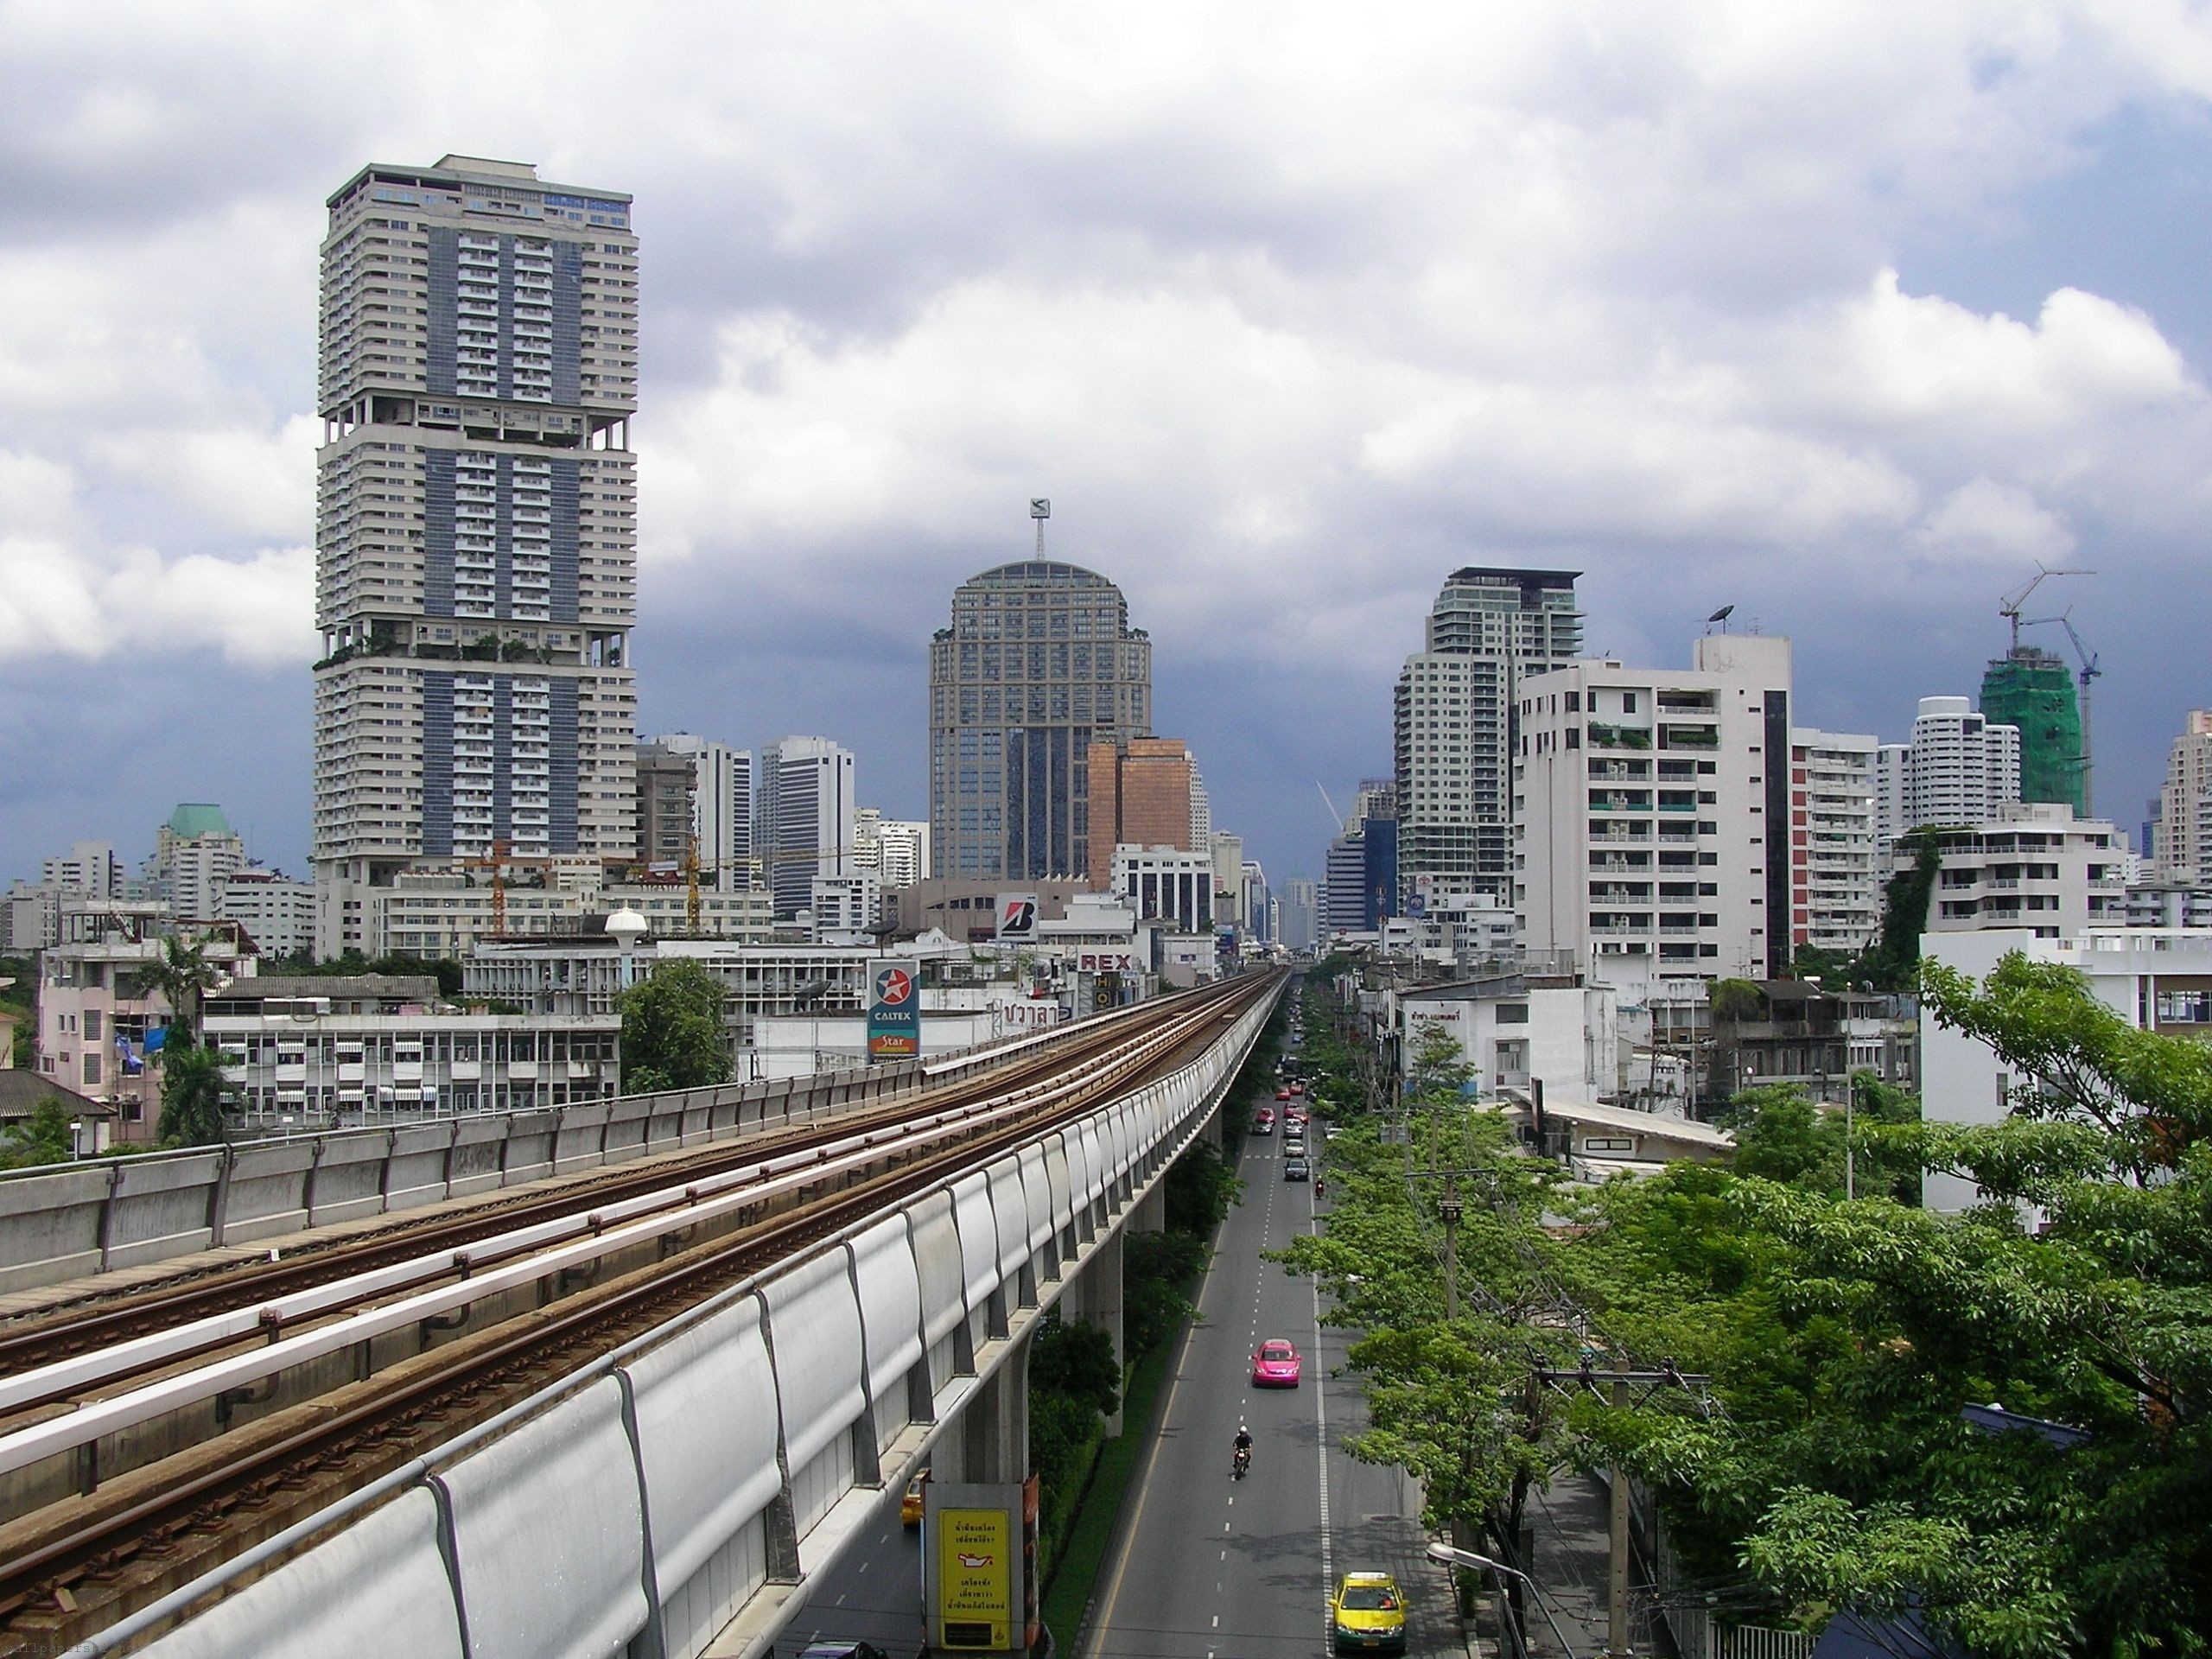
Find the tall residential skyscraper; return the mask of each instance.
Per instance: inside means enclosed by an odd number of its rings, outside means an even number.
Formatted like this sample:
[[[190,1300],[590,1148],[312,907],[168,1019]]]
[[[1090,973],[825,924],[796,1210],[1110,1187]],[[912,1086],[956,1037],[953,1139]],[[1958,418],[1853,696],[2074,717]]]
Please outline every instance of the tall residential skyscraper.
[[[762,751],[753,842],[763,862],[777,919],[788,919],[810,906],[814,878],[855,874],[852,836],[855,805],[853,753],[824,737],[792,736],[767,746]]]
[[[1067,563],[1034,560],[1003,564],[975,575],[954,592],[951,626],[938,632],[932,642],[931,678],[931,810],[933,875],[1027,880],[1087,874],[1091,867],[1088,815],[1088,760],[1090,743],[1145,735],[1151,730],[1151,644],[1147,634],[1128,626],[1125,596],[1105,577]]]
[[[325,652],[315,670],[314,857],[320,883],[382,886],[409,865],[489,855],[503,842],[514,855],[626,860],[637,849],[630,632],[635,619],[634,467],[627,437],[637,389],[637,264],[626,194],[543,182],[529,165],[448,156],[429,168],[372,164],[333,194],[321,259],[320,397],[326,436],[318,458],[317,616]],[[333,919],[358,904],[323,904],[322,949],[353,942]]]
[[[1893,839],[1920,825],[1975,823],[1993,817],[2000,805],[2020,798],[2021,745],[2018,729],[1976,712],[1963,696],[1920,698],[1910,743],[1881,745],[1874,756],[1875,833],[1885,855]]]
[[[1989,722],[2011,725],[2019,732],[2020,769],[2018,800],[2069,804],[2077,817],[2086,817],[2085,787],[2087,753],[2076,688],[2072,671],[2063,658],[2038,648],[2016,645],[2003,658],[1989,661],[1981,687],[1980,712]]]
[[[1583,620],[1573,588],[1579,573],[1467,567],[1449,575],[1427,620],[1424,651],[1407,659],[1396,686],[1394,707],[1400,882],[1429,874],[1441,892],[1483,892],[1507,899],[1511,892],[1512,768],[1522,677],[1562,666],[1581,652]]]
[[[2183,731],[2172,744],[2153,825],[2155,842],[2151,850],[2158,878],[2171,882],[2198,883],[2212,880],[2212,711],[2190,710]]]
[[[219,804],[181,802],[156,831],[155,853],[146,867],[147,876],[178,919],[211,920],[220,917],[222,895],[230,877],[248,866],[244,842],[230,825]]]

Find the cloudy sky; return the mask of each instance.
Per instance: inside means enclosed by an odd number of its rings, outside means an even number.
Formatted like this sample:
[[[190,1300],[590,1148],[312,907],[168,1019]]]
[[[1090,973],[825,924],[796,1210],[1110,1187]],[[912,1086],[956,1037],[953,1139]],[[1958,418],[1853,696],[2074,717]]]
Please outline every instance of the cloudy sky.
[[[2070,615],[2106,670],[2096,687],[2097,804],[2132,824],[2189,707],[2208,705],[2206,525],[2212,521],[2211,17],[2164,0],[1435,5],[751,5],[0,3],[0,880],[81,836],[142,856],[175,800],[218,799],[263,858],[299,871],[307,843],[316,253],[326,194],[368,160],[429,162],[448,150],[534,161],[545,178],[632,192],[642,246],[640,718],[742,744],[819,731],[857,750],[861,794],[898,816],[924,816],[926,643],[958,582],[1028,547],[1027,497],[1052,496],[1051,550],[1116,579],[1156,643],[1157,726],[1197,750],[1217,804],[1276,877],[1318,870],[1331,793],[1389,768],[1389,689],[1445,573],[1475,561],[1579,569],[1593,651],[1676,665],[1712,609],[1796,640],[1801,720],[1900,738],[1919,695],[1972,692],[2005,636],[1997,601],[2043,562],[2099,572],[2047,583],[2033,609]]]

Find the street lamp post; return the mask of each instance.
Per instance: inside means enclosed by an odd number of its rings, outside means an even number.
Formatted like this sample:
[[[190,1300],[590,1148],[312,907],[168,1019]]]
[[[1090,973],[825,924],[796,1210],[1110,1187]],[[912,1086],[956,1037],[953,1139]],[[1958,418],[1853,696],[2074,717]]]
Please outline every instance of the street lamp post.
[[[1545,1605],[1533,1578],[1526,1573],[1491,1558],[1438,1541],[1431,1541],[1424,1551],[1428,1559],[1441,1565],[1476,1570],[1485,1570],[1518,1579],[1529,1586],[1529,1593],[1567,1659],[1574,1659],[1573,1651]]]

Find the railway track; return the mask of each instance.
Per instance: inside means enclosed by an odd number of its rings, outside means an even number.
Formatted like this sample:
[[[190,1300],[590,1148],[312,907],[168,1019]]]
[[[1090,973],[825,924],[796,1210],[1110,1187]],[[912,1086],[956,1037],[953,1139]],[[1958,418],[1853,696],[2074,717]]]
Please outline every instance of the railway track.
[[[1001,1071],[995,1094],[938,1110],[906,1135],[878,1139],[849,1117],[814,1149],[837,1154],[784,1168],[747,1186],[726,1169],[727,1187],[700,1196],[696,1172],[681,1215],[649,1210],[425,1289],[381,1285],[362,1300],[315,1311],[296,1334],[253,1329],[178,1368],[174,1355],[134,1386],[131,1372],[105,1378],[99,1395],[0,1437],[0,1478],[93,1448],[181,1402],[218,1400],[283,1373],[293,1360],[368,1351],[347,1321],[389,1332],[463,1313],[453,1336],[376,1371],[325,1388],[0,1526],[0,1656],[47,1651],[102,1603],[115,1614],[146,1600],[504,1409],[511,1403],[866,1217],[1081,1116],[1182,1064],[1273,985],[1256,976],[1152,1005],[1153,1019],[1116,1022],[1112,1043],[1055,1050],[1047,1076],[1026,1065],[1014,1088]],[[553,1304],[506,1306],[503,1295],[584,1262],[617,1264],[602,1280],[597,1268]],[[467,1312],[484,1303],[506,1311],[471,1327]]]
[[[292,1249],[281,1258],[255,1257],[193,1269],[123,1292],[103,1290],[97,1280],[84,1281],[78,1295],[0,1322],[0,1381],[213,1315],[251,1307],[368,1274],[440,1250],[458,1250],[505,1234],[620,1205],[723,1174],[809,1154],[855,1135],[900,1128],[919,1115],[949,1112],[1001,1096],[1126,1040],[1126,1033],[1162,1016],[1162,1003],[1135,1004],[1104,1020],[1085,1021],[1062,1037],[1032,1039],[1004,1066],[897,1097],[884,1105],[619,1166],[559,1179],[554,1186],[391,1217],[385,1225]],[[0,1421],[11,1407],[0,1391]]]

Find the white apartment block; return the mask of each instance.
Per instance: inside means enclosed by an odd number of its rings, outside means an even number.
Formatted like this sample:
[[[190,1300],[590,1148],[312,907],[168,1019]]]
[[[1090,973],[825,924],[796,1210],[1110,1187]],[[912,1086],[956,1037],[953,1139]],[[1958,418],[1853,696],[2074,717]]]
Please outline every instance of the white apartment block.
[[[1194,757],[1190,765],[1190,796],[1191,810],[1188,846],[1195,849],[1211,846],[1212,830],[1210,797]]]
[[[2169,930],[2212,930],[2212,884],[2130,880],[2125,896],[2126,921],[2128,927]]]
[[[111,844],[94,842],[76,842],[67,855],[41,861],[40,882],[70,895],[93,899],[121,899],[124,895],[125,871]]]
[[[1109,889],[1127,904],[1140,922],[1171,921],[1185,935],[1211,935],[1215,924],[1216,866],[1212,854],[1160,846],[1142,847],[1122,845],[1116,847],[1110,866]]]
[[[813,878],[852,873],[855,799],[855,756],[826,737],[791,736],[766,747],[762,753],[755,810],[754,843],[778,919],[789,919],[808,906]]]
[[[223,886],[214,912],[219,918],[238,923],[264,957],[284,957],[313,950],[316,895],[312,883],[284,878],[280,873],[248,868],[233,873]]]
[[[1790,943],[1849,953],[1864,949],[1878,934],[1886,860],[1875,832],[1874,759],[1879,741],[1871,734],[1838,734],[1803,727],[1793,732],[1790,781],[1792,876]]]
[[[1508,1090],[1524,1096],[1540,1081],[1548,1099],[1589,1102],[1619,1090],[1620,1078],[1618,993],[1610,983],[1584,981],[1580,976],[1513,974],[1421,988],[1397,995],[1395,1013],[1400,1053],[1409,1065],[1427,1027],[1452,1038],[1461,1060],[1474,1068],[1473,1082],[1484,1096],[1494,1098]]]
[[[2152,852],[2160,879],[2183,883],[2212,883],[2212,710],[2190,710],[2183,732],[2173,741],[2160,794]]]
[[[527,871],[512,872],[497,896],[486,873],[410,872],[369,894],[372,912],[364,927],[370,957],[397,956],[425,960],[462,957],[481,943],[498,938],[565,937],[581,933],[597,918],[625,906],[643,914],[658,934],[673,936],[690,932],[688,885],[676,880],[652,885],[602,884],[596,871],[571,870],[539,882]],[[769,896],[760,889],[716,890],[702,885],[698,896],[699,932],[708,938],[746,940],[768,938],[772,931]]]
[[[157,828],[155,851],[145,872],[156,893],[169,904],[172,914],[181,919],[211,920],[218,916],[221,891],[232,874],[248,867],[245,846],[216,804],[187,802],[177,805],[168,820]]]
[[[1584,661],[1529,678],[1523,684],[1516,782],[1520,853],[1516,904],[1529,950],[1560,952],[1590,976],[1625,988],[1675,978],[1778,977],[1789,961],[1790,898],[1790,643],[1784,638],[1737,634],[1700,638],[1688,671],[1629,668],[1618,661]]]
[[[1924,825],[1973,823],[1987,817],[2004,804],[2019,799],[2022,751],[2018,728],[1987,721],[1965,696],[1922,697],[1909,743],[1880,745],[1876,753],[1876,835],[1883,848],[1912,829]]]
[[[2212,1040],[2212,934],[2147,930],[2100,930],[2055,938],[2024,931],[1996,930],[1930,934],[1922,939],[1923,955],[1979,980],[1986,979],[2006,954],[2018,950],[2031,960],[2069,965],[2085,975],[2091,994],[2131,1026],[2198,1041]],[[1921,1088],[1924,1116],[1931,1121],[1986,1125],[2001,1121],[2032,1081],[2014,1073],[1985,1044],[1938,1024],[1923,1004],[1920,1014]],[[1933,1211],[1956,1211],[1981,1201],[1978,1188],[1956,1176],[1929,1174],[1923,1184],[1923,1204]]]
[[[1424,651],[1405,660],[1394,696],[1394,742],[1400,895],[1419,877],[1433,877],[1438,892],[1483,892],[1505,899],[1511,890],[1515,710],[1525,677],[1566,665],[1581,652],[1583,620],[1573,588],[1578,573],[1471,567],[1452,572],[1425,622]]]
[[[690,757],[693,768],[693,830],[702,883],[727,892],[749,885],[753,871],[752,810],[755,763],[752,753],[685,733],[664,734],[652,741],[671,753]]]
[[[859,942],[873,934],[881,910],[881,883],[873,872],[862,872],[848,874],[817,876],[811,881],[809,910],[812,918],[810,937],[817,944],[845,944]]]
[[[225,1053],[226,1074],[240,1090],[247,1125],[322,1128],[410,1122],[427,1117],[523,1110],[612,1097],[620,1092],[619,1014],[499,1014],[467,1010],[443,1001],[435,977],[273,976],[237,981],[205,1000],[203,1034]]]
[[[319,906],[319,924],[342,927],[365,920],[364,890],[388,885],[400,869],[494,855],[629,858],[637,845],[632,760],[635,695],[627,642],[635,620],[635,492],[628,423],[636,406],[637,264],[626,196],[543,182],[526,165],[448,156],[430,168],[371,165],[332,194],[322,257],[320,395],[326,438],[318,457],[317,617],[325,653],[315,666],[314,855],[318,881],[358,890]],[[317,939],[326,954],[367,942],[353,931]]]
[[[1215,922],[1217,926],[1245,928],[1249,925],[1243,878],[1243,844],[1242,837],[1217,830],[1211,838],[1210,848],[1212,859],[1215,899]]]
[[[2110,823],[2075,819],[2070,806],[2061,804],[2010,802],[1980,821],[1943,830],[1939,841],[1941,868],[1925,927],[1931,933],[2017,929],[2044,939],[2070,938],[2094,927],[2124,925],[2126,903],[2120,838]],[[1910,863],[1912,855],[1901,848],[1894,855],[1900,869]]]
[[[930,827],[926,821],[887,819],[879,808],[862,808],[855,812],[852,841],[855,868],[877,876],[883,888],[911,887],[927,878],[931,860]]]

